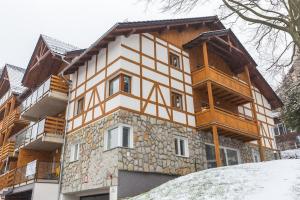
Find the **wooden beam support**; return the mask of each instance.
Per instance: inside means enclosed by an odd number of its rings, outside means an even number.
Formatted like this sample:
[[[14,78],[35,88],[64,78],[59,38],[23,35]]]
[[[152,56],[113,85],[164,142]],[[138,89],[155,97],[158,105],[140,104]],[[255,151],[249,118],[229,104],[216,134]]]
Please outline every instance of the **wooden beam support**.
[[[218,134],[217,127],[218,126],[214,125],[212,127],[213,134],[213,138],[215,150],[215,155],[216,159],[217,167],[221,167],[222,166],[220,154],[220,150],[219,139]]]
[[[204,66],[207,70],[209,66],[208,56],[207,45],[207,44],[205,41],[203,44],[203,54]]]
[[[247,81],[249,86],[250,92],[251,90],[251,95],[253,99],[251,102],[251,106],[253,117],[257,125],[257,126],[259,137],[258,141],[257,141],[259,149],[260,157],[261,161],[265,161],[265,150],[263,144],[263,139],[260,130],[260,126],[257,118],[257,114],[254,102],[254,99],[251,86],[251,82],[250,75],[249,71],[248,66],[244,66],[247,77]]]

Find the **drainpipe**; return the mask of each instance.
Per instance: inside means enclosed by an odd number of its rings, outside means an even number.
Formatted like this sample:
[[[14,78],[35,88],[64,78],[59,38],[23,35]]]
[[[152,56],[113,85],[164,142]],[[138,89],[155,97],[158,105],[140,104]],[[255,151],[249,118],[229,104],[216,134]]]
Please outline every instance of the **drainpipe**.
[[[60,200],[61,193],[62,187],[62,173],[64,165],[65,152],[66,146],[66,138],[68,127],[68,123],[69,111],[69,107],[71,92],[71,82],[70,80],[66,80],[67,83],[69,87],[68,92],[68,100],[66,112],[66,118],[65,116],[66,121],[65,124],[64,137],[63,146],[61,154],[60,167],[59,186],[58,196],[58,200]]]

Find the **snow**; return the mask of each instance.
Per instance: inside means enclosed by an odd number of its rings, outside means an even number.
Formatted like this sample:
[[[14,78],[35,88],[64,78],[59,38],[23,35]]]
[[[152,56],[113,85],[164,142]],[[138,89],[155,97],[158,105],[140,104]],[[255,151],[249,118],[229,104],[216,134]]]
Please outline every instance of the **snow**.
[[[281,151],[281,157],[284,159],[300,159],[300,149],[293,149],[289,150]]]
[[[42,35],[42,37],[46,43],[49,49],[55,53],[62,55],[64,55],[68,52],[70,51],[79,50],[79,48],[67,43],[63,42],[51,37],[44,35]]]
[[[13,93],[20,94],[24,92],[27,88],[22,85],[22,79],[25,72],[25,69],[20,67],[15,66],[8,64],[6,64],[7,72],[10,85],[10,88]]]
[[[258,163],[244,164],[233,166],[210,169],[186,175],[170,181],[148,192],[129,199],[132,200],[202,200],[284,200],[300,200],[300,160],[294,159],[292,160],[280,160]]]

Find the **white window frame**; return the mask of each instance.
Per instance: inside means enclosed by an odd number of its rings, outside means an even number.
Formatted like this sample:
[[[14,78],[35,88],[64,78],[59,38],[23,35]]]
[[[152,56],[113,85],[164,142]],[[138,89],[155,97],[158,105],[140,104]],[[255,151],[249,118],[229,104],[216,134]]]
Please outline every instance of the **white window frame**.
[[[132,148],[134,147],[133,140],[133,127],[129,125],[121,123],[113,126],[106,130],[104,136],[104,149],[105,151],[117,148]],[[110,130],[114,129],[117,128],[118,133],[118,137],[117,146],[112,148],[108,148],[108,135]],[[129,128],[129,142],[128,147],[123,147],[123,132],[123,127],[125,127]]]
[[[80,154],[80,143],[78,142],[73,144],[72,144],[70,148],[70,162],[74,162],[79,160]],[[76,145],[77,147],[77,153],[76,150]]]
[[[189,151],[188,138],[181,136],[175,136],[174,138],[174,142],[176,138],[177,140],[177,144],[173,143],[175,144],[173,145],[177,145],[178,155],[176,152],[176,147],[174,146],[174,152],[176,156],[183,157],[189,157]],[[183,140],[184,142],[185,155],[180,154],[182,153],[180,147],[180,140]]]
[[[226,164],[226,166],[231,166],[227,164],[229,163],[228,162],[227,149],[230,150],[236,151],[237,152],[238,160],[238,164],[239,164],[243,163],[241,161],[240,150],[238,149],[233,148],[229,147],[219,146],[219,148],[224,150],[225,154]],[[205,145],[209,145],[214,147],[215,149],[215,145],[211,143],[205,143]],[[212,161],[214,160],[209,160]]]
[[[258,150],[252,149],[252,156],[253,162],[257,162],[255,160],[255,156],[258,156],[258,162],[261,162],[260,155]]]

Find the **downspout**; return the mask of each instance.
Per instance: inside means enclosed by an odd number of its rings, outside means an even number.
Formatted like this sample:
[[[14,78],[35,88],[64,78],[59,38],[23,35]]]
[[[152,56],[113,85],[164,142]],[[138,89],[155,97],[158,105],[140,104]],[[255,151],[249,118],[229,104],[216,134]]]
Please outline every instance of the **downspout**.
[[[68,100],[66,112],[66,118],[65,116],[66,121],[65,124],[64,137],[63,146],[61,154],[60,167],[59,185],[58,197],[58,200],[60,200],[62,187],[62,173],[64,165],[65,152],[66,146],[66,138],[68,127],[68,126],[69,108],[71,92],[71,83],[73,83],[69,80],[66,80],[67,83],[69,87],[68,88]]]

